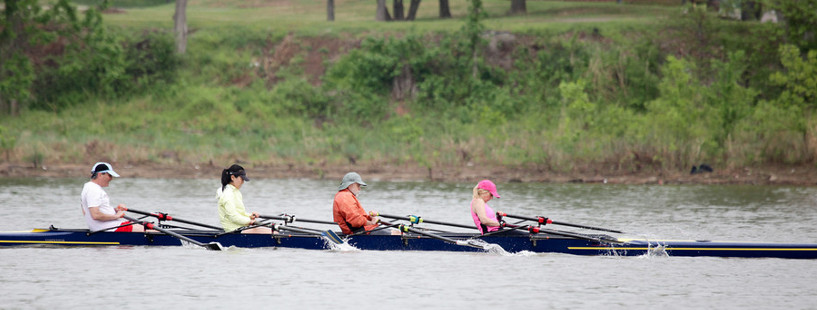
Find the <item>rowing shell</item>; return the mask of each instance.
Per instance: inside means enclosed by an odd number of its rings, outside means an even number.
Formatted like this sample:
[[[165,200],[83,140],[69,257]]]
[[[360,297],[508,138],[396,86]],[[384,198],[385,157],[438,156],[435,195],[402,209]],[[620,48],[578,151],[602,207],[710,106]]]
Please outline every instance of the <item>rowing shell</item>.
[[[484,236],[465,233],[445,233],[439,235],[458,240],[477,239],[500,246],[507,252],[562,253],[580,255],[637,256],[648,254],[675,256],[758,257],[817,259],[817,244],[734,242],[691,240],[666,240],[616,239],[603,235],[596,241],[544,234],[528,235],[521,234]],[[91,234],[86,229],[63,229],[51,228],[20,232],[0,232],[0,246],[38,245],[85,246],[179,246],[183,243],[175,237],[157,232],[136,233],[106,232]],[[330,248],[322,238],[304,234],[224,234],[214,231],[177,230],[180,234],[203,243],[216,242],[226,246],[253,248],[265,247],[321,250]],[[362,235],[345,237],[349,244],[361,250],[467,251],[483,251],[476,248],[453,244],[415,234],[406,233],[402,235]]]

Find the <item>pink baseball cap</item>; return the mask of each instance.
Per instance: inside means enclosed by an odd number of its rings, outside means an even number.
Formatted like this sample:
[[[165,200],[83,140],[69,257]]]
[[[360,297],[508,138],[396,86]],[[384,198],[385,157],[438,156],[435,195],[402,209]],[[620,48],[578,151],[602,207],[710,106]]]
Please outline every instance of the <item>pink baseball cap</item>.
[[[477,186],[478,189],[483,189],[489,191],[493,196],[497,198],[501,198],[497,191],[497,188],[495,184],[491,181],[486,179],[479,182]]]

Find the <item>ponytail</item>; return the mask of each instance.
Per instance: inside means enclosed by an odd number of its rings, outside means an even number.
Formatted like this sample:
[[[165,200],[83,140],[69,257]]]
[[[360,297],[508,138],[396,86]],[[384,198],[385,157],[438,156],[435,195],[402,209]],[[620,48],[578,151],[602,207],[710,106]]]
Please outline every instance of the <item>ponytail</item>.
[[[222,189],[223,191],[225,189],[226,185],[230,184],[231,181],[230,172],[228,169],[224,169],[221,175],[221,179]]]

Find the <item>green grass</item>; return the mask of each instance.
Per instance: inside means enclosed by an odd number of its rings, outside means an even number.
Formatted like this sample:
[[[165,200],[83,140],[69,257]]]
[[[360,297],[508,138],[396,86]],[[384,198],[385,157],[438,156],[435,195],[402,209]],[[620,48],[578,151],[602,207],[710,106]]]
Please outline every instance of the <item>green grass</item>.
[[[425,1],[421,4],[415,21],[382,23],[374,20],[375,4],[369,0],[336,1],[335,22],[326,21],[325,0],[273,1],[260,1],[263,5],[253,6],[254,1],[223,0],[219,1],[190,1],[187,11],[189,28],[195,30],[240,26],[255,30],[292,32],[304,35],[314,35],[338,32],[373,33],[412,31],[424,32],[457,30],[463,25],[461,19],[467,12],[467,1],[451,1],[452,19],[439,19],[437,1]],[[561,30],[579,25],[589,25],[597,27],[608,25],[613,27],[641,25],[652,23],[679,9],[678,7],[605,3],[564,2],[554,1],[528,1],[528,14],[521,16],[508,16],[509,1],[488,0],[484,2],[489,18],[485,21],[489,29],[504,31],[522,31],[544,29]],[[175,5],[171,3],[147,7],[130,7],[119,13],[105,15],[106,24],[117,27],[138,28],[171,28]]]

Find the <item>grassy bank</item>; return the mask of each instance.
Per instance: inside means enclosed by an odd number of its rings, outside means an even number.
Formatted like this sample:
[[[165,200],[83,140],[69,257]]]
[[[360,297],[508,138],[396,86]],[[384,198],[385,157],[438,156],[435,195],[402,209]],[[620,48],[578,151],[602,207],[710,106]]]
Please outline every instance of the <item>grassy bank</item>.
[[[336,22],[325,22],[325,1],[192,1],[188,9],[189,35],[188,51],[168,78],[157,79],[135,94],[99,96],[91,89],[82,90],[82,99],[57,108],[26,109],[19,117],[1,116],[6,136],[17,140],[6,152],[9,161],[24,164],[111,162],[170,165],[208,162],[220,166],[236,161],[257,165],[358,165],[362,166],[403,165],[441,169],[448,167],[535,167],[555,172],[588,171],[614,172],[681,171],[705,162],[723,169],[766,164],[813,165],[815,118],[807,109],[783,102],[788,85],[773,83],[772,74],[788,70],[782,64],[776,25],[718,19],[714,14],[673,6],[543,1],[528,1],[528,15],[507,16],[508,1],[484,1],[486,13],[479,43],[468,42],[467,1],[451,1],[453,19],[438,20],[436,2],[423,2],[415,22],[375,22],[373,1],[336,1]],[[168,42],[171,37],[173,3],[148,6],[123,6],[103,16],[108,32],[128,42]],[[407,83],[407,88],[395,91],[397,82]]]

